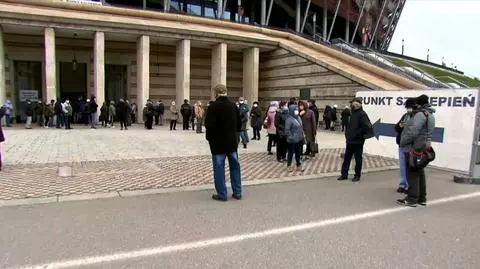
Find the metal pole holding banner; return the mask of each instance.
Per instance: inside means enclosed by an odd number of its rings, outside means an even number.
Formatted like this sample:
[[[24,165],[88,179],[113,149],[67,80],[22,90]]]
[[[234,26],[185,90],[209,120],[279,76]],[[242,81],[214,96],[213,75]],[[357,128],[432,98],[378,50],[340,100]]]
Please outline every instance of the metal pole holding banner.
[[[480,141],[480,90],[476,90],[478,91],[476,103],[477,107],[476,106],[475,121],[475,126],[473,135],[472,148],[470,164],[470,170],[468,176],[463,176],[459,175],[454,177],[454,182],[458,183],[469,184],[475,184],[480,185],[480,179],[477,175],[476,168],[477,160],[479,152],[480,144],[479,139]]]
[[[372,45],[374,40],[377,40],[376,35],[377,30],[383,15],[384,10],[388,1],[389,0],[384,0],[384,2],[379,16],[377,22],[371,39],[368,48],[371,48]]]
[[[350,43],[353,43],[355,37],[358,29],[358,27],[360,23],[361,19],[363,15],[366,4],[366,2],[369,0],[364,0],[362,5],[360,13],[358,18],[357,21],[353,34],[351,38]]]
[[[403,0],[397,0],[397,4],[392,16],[392,17],[388,25],[386,35],[388,36],[389,32],[390,33],[392,25],[395,20],[396,14],[397,16],[397,12],[399,8],[399,7]],[[385,38],[382,42],[381,47],[382,49],[387,39]]]
[[[316,19],[317,15],[315,12],[312,16],[313,26],[313,38],[315,42],[316,40],[315,41],[316,32]]]
[[[327,39],[328,42],[330,40],[334,25],[335,25],[336,18],[338,14],[339,9],[341,2],[341,0],[338,0],[336,8],[332,22],[329,33]]]
[[[261,0],[261,25],[264,26],[266,25],[266,12],[267,14],[266,7],[266,0]]]
[[[307,4],[307,8],[306,8],[304,17],[300,32],[303,33],[307,17],[308,17],[309,10],[311,2],[311,0],[308,0]]]
[[[269,21],[273,5],[274,1],[275,0],[270,0],[270,2],[267,15],[266,19],[266,23],[267,27],[269,25]]]
[[[301,0],[296,0],[296,25],[295,30],[297,33],[300,32],[301,12]]]

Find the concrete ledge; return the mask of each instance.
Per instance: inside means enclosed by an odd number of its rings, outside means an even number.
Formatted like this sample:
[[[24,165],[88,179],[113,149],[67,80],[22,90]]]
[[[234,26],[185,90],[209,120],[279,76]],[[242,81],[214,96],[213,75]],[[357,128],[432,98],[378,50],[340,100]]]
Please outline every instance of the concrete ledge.
[[[465,176],[454,176],[453,181],[456,183],[465,184],[469,184],[480,185],[480,178],[476,178]]]
[[[100,193],[91,193],[75,195],[58,196],[58,202],[78,201],[87,200],[102,199],[109,198],[120,197],[119,193],[115,191],[116,192]]]
[[[4,207],[24,205],[70,202],[73,201],[80,201],[100,199],[115,198],[129,197],[170,193],[195,191],[208,190],[214,190],[213,180],[212,184],[208,184],[195,186],[189,186],[166,188],[125,191],[102,193],[88,193],[84,194],[60,196],[43,198],[33,198],[10,200],[0,200],[0,207]],[[339,172],[334,172],[332,173],[328,173],[312,175],[303,175],[278,178],[264,179],[246,181],[241,184],[244,186],[250,186],[300,181],[309,180],[332,178],[339,176]],[[361,172],[365,174],[385,171],[398,170],[398,166],[389,166],[387,167],[367,169]],[[227,187],[231,187],[230,183],[227,183]]]
[[[25,205],[41,204],[52,203],[58,202],[58,199],[55,195],[54,197],[38,198],[15,199],[13,200],[0,200],[0,207],[18,206]]]

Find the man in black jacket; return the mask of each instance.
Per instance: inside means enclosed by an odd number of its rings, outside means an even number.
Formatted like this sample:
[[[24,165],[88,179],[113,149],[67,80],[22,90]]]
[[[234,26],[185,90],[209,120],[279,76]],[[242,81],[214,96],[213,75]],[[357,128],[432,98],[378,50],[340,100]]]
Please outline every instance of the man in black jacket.
[[[237,135],[241,128],[241,123],[239,111],[234,103],[229,100],[227,96],[227,88],[223,85],[216,85],[213,90],[217,97],[216,101],[211,104],[208,108],[205,121],[206,133],[206,138],[209,143],[212,156],[215,188],[217,193],[212,196],[213,200],[224,201],[228,200],[227,188],[225,182],[225,159],[228,158],[230,171],[230,177],[233,193],[232,197],[235,199],[242,199],[241,173],[238,152],[238,139]]]
[[[185,99],[183,104],[182,105],[180,111],[181,116],[182,114],[183,122],[183,130],[189,130],[189,128],[190,118],[192,113],[190,104],[189,104],[187,99]]]
[[[342,168],[341,175],[338,180],[348,180],[348,173],[352,157],[355,156],[355,174],[353,180],[351,181],[356,182],[360,180],[363,160],[362,156],[364,143],[366,139],[372,138],[374,135],[372,125],[366,113],[362,108],[362,99],[357,97],[351,101],[351,110],[352,110],[350,118],[345,130],[346,146]]]

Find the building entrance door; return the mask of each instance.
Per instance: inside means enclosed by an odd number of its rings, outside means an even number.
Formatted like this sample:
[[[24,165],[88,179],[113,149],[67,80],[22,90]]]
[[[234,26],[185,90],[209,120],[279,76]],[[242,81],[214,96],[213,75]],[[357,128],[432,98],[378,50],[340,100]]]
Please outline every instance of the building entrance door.
[[[105,101],[113,101],[117,102],[121,99],[127,99],[127,83],[126,78],[127,74],[127,66],[123,65],[105,65],[105,77],[106,75],[105,84]]]
[[[14,61],[14,74],[15,100],[11,100],[14,106],[15,116],[15,121],[18,123],[24,121],[25,117],[25,109],[26,101],[29,100],[33,103],[35,103],[42,100],[43,93],[42,80],[42,63],[39,61]]]
[[[73,64],[72,62],[60,62],[60,98],[64,100],[68,98],[73,104],[77,100],[84,99],[87,95],[87,67],[86,63],[77,63]]]

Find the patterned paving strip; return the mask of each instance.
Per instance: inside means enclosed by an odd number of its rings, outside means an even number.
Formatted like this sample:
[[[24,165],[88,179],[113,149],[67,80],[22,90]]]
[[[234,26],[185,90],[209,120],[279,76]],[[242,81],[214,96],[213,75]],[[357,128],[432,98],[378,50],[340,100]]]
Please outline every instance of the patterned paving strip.
[[[59,195],[102,193],[115,191],[140,190],[155,188],[166,188],[212,184],[212,165],[210,156],[191,156],[189,157],[174,157],[88,162],[9,165],[5,167],[4,171],[0,172],[0,200],[7,200],[27,198],[53,197]],[[265,153],[242,153],[240,157],[242,168],[242,179],[246,181],[279,178],[288,176],[285,165],[276,162],[274,156],[269,156]],[[303,175],[318,175],[340,171],[342,160],[339,155],[344,149],[321,149],[316,158],[305,163],[305,170]],[[364,155],[364,169],[375,169],[394,166],[398,165],[398,161],[375,156]],[[70,166],[73,170],[73,177],[67,178],[58,177],[58,168],[62,166]]]

